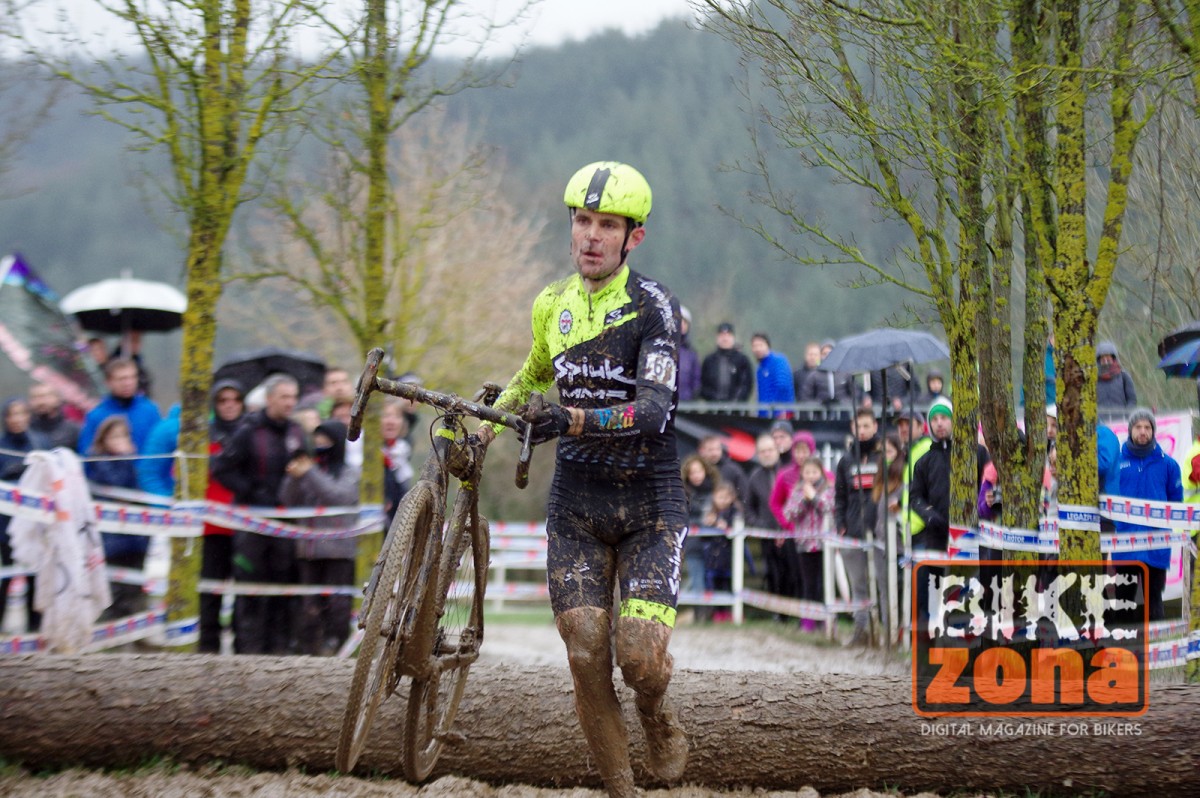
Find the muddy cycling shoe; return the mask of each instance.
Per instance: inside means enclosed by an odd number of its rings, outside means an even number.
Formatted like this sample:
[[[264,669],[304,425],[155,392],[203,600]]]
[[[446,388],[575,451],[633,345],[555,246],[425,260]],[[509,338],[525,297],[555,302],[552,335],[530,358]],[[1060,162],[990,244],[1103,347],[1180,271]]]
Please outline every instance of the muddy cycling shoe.
[[[665,700],[654,715],[643,714],[639,709],[638,713],[646,738],[648,760],[647,765],[652,774],[663,781],[670,782],[677,781],[683,774],[686,764],[688,752],[688,744],[686,736],[676,717],[675,712]]]

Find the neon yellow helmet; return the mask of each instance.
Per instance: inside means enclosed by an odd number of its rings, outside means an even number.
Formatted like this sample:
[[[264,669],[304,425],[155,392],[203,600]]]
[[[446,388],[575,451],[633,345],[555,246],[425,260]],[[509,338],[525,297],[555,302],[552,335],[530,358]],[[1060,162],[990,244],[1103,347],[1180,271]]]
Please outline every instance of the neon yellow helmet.
[[[644,224],[651,210],[652,196],[650,186],[642,174],[629,165],[613,161],[603,161],[587,165],[575,173],[566,186],[564,201],[569,208],[584,208],[603,213],[610,213],[629,218],[638,225]]]

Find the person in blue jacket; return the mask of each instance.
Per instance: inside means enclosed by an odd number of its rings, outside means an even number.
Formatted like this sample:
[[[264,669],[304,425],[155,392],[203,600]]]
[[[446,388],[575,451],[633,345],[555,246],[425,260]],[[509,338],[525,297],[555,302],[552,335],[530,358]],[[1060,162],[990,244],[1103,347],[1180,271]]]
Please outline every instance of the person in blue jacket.
[[[98,428],[110,416],[121,415],[126,418],[134,446],[137,451],[143,451],[153,427],[160,421],[161,414],[156,404],[138,391],[138,375],[137,366],[133,361],[119,358],[108,361],[104,367],[105,378],[109,393],[85,417],[77,444],[77,452],[86,455],[92,447]]]
[[[171,455],[177,450],[180,425],[181,406],[177,403],[170,408],[167,416],[154,426],[141,453],[144,457],[136,461],[136,468],[138,487],[143,491],[169,498],[174,497],[176,480],[175,472],[176,458],[162,455]]]
[[[756,374],[757,396],[759,404],[782,403],[790,404],[796,402],[791,366],[786,356],[771,349],[770,340],[765,332],[755,332],[751,339],[751,352],[759,363]],[[759,416],[767,416],[766,411],[760,411]],[[776,411],[776,415],[783,415],[784,411]]]
[[[1098,490],[1101,495],[1119,495],[1120,489],[1120,477],[1121,445],[1117,437],[1110,428],[1098,422],[1097,427],[1097,434]],[[1102,524],[1108,519],[1102,519]]]
[[[1119,496],[1159,501],[1180,502],[1183,497],[1181,470],[1177,462],[1165,454],[1156,440],[1156,421],[1150,409],[1138,407],[1129,416],[1129,437],[1122,448],[1119,466]],[[1164,619],[1163,596],[1171,554],[1169,547],[1148,550],[1114,553],[1111,559],[1120,561],[1137,560],[1146,563],[1150,574],[1145,594],[1151,621]],[[1157,528],[1119,520],[1115,525],[1118,531],[1153,530]]]

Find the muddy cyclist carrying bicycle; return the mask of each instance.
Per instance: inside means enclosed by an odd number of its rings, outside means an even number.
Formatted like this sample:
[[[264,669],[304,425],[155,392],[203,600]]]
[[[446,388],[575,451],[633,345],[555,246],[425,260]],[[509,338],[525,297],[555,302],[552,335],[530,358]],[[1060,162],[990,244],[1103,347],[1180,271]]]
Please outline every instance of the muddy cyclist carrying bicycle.
[[[525,363],[496,402],[496,408],[514,411],[532,423],[534,444],[558,439],[557,462],[548,505],[547,570],[551,603],[573,676],[577,715],[610,796],[635,795],[626,729],[612,677],[612,645],[626,684],[631,687],[647,742],[649,772],[664,782],[680,779],[687,759],[687,739],[665,697],[674,662],[667,650],[676,616],[681,547],[686,533],[686,505],[677,457],[674,418],[680,337],[680,304],[665,286],[628,268],[627,255],[644,241],[652,194],[645,178],[634,168],[614,161],[586,165],[569,180],[564,197],[571,219],[571,256],[577,273],[545,288],[534,301],[532,317],[533,344]],[[557,386],[562,405],[543,403],[539,396],[553,384]],[[620,589],[618,618],[612,621],[614,584]],[[486,443],[494,434],[493,427],[479,430]]]

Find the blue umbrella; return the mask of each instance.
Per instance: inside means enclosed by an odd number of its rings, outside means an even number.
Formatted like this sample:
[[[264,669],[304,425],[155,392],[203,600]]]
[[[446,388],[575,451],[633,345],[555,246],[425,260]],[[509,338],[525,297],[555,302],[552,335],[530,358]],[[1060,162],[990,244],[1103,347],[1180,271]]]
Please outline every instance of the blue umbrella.
[[[1200,338],[1195,338],[1177,346],[1166,353],[1157,366],[1169,377],[1175,377],[1188,378],[1200,375]]]
[[[1158,345],[1158,353],[1160,357],[1164,357],[1173,350],[1192,340],[1200,339],[1200,321],[1192,321],[1177,328],[1163,338]]]

